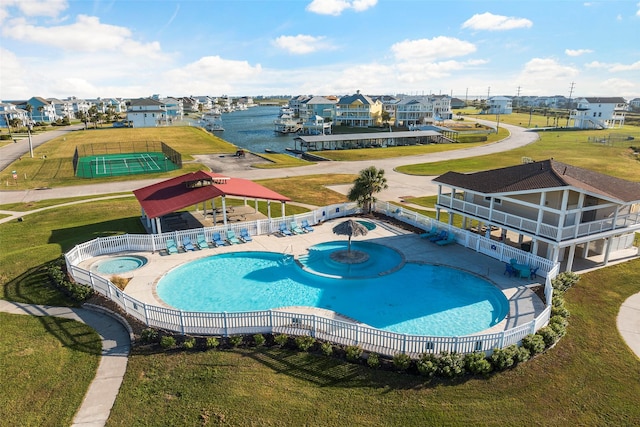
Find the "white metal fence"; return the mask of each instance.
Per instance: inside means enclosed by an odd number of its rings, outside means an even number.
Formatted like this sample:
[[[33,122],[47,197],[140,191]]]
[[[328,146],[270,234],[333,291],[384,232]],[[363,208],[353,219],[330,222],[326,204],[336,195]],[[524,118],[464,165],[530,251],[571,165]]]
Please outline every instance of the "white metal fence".
[[[65,254],[68,271],[76,282],[91,286],[93,290],[114,302],[127,314],[137,319],[149,327],[162,329],[186,335],[229,335],[264,333],[285,334],[300,336],[306,335],[344,345],[357,345],[366,350],[389,356],[404,353],[414,358],[423,353],[438,353],[445,351],[463,353],[482,351],[488,354],[494,349],[520,343],[523,337],[536,331],[548,323],[550,316],[552,292],[551,280],[558,274],[559,265],[553,265],[548,260],[475,234],[440,223],[420,214],[389,204],[378,204],[377,211],[417,227],[427,230],[436,225],[455,234],[458,243],[491,257],[504,261],[514,258],[538,268],[546,278],[545,287],[546,307],[540,315],[529,323],[501,332],[454,337],[418,336],[396,333],[311,314],[303,314],[277,310],[228,313],[210,313],[183,311],[144,303],[126,294],[106,279],[78,266],[84,260],[101,255],[129,251],[154,251],[165,247],[166,239],[173,238],[179,243],[186,235],[195,241],[198,234],[205,234],[209,239],[214,232],[226,233],[226,229],[219,227],[201,228],[154,235],[122,235],[96,239],[78,245]],[[312,225],[325,220],[361,213],[354,203],[329,206],[300,215],[270,220],[262,220],[227,226],[238,233],[240,228],[247,228],[252,235],[267,234],[279,229],[280,224],[307,219]]]

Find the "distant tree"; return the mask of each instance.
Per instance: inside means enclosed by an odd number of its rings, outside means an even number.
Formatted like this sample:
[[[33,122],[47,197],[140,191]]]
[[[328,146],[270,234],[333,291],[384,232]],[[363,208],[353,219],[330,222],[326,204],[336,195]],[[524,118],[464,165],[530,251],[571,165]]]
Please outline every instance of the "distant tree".
[[[33,122],[32,112],[33,108],[34,107],[30,104],[26,104],[25,109],[29,115],[30,121],[31,122]]]
[[[38,106],[37,109],[40,115],[40,122],[44,122],[44,113],[43,115],[44,110],[44,106]]]
[[[377,200],[374,195],[383,190],[388,188],[387,180],[384,176],[384,169],[378,169],[374,166],[369,167],[360,171],[360,175],[355,181],[347,196],[349,200],[357,202],[359,206],[362,206],[364,211],[367,213],[371,212],[373,204]]]
[[[385,110],[383,110],[381,114],[382,122],[387,126],[391,117],[389,112]]]

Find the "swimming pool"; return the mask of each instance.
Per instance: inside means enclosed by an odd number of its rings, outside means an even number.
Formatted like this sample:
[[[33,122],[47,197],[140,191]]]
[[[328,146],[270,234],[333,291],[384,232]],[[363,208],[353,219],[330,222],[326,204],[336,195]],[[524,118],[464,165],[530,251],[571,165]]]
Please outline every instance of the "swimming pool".
[[[500,322],[508,313],[508,302],[502,293],[487,281],[459,270],[443,266],[408,263],[396,271],[373,278],[344,280],[312,274],[279,253],[267,252],[236,252],[217,255],[190,262],[174,269],[161,278],[157,285],[157,294],[164,301],[175,308],[187,311],[218,312],[237,312],[263,310],[292,306],[307,306],[328,309],[383,330],[414,335],[459,336],[479,332]]]
[[[99,261],[92,265],[92,271],[102,274],[119,274],[135,270],[145,265],[148,261],[146,257],[134,255],[128,256],[116,256]]]

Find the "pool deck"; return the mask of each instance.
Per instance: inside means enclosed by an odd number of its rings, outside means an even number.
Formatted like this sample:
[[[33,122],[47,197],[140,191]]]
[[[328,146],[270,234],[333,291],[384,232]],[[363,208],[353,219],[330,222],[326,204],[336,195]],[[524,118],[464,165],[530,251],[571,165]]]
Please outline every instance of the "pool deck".
[[[456,244],[440,246],[419,237],[419,235],[396,226],[390,223],[366,218],[378,226],[365,236],[355,237],[353,241],[368,241],[388,246],[403,254],[406,262],[425,263],[449,266],[486,278],[502,291],[509,302],[509,315],[502,321],[483,333],[502,331],[530,322],[544,310],[544,304],[530,288],[543,285],[543,278],[531,280],[504,275],[504,263]],[[144,303],[168,307],[156,294],[155,287],[160,278],[170,270],[192,260],[223,253],[242,251],[262,251],[292,254],[297,257],[306,253],[309,247],[326,241],[347,240],[346,236],[335,235],[332,231],[333,227],[345,219],[335,219],[316,226],[313,232],[285,237],[276,234],[253,236],[253,241],[241,244],[179,253],[167,256],[164,251],[155,253],[143,252],[127,252],[148,258],[147,264],[135,270],[119,275],[131,279],[125,290],[128,295]],[[357,322],[358,321],[327,310],[308,307],[286,307],[286,310],[312,314]],[[79,267],[89,270],[96,261],[116,256],[112,254],[83,261]]]

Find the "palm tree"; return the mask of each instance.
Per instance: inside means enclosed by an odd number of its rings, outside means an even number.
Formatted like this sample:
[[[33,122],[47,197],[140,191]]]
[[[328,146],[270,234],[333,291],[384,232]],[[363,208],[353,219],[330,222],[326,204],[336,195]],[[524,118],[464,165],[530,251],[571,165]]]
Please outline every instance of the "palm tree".
[[[30,122],[33,122],[32,114],[33,106],[30,104],[26,104],[25,109],[27,112],[29,116]]]
[[[347,196],[350,201],[356,201],[360,207],[361,205],[366,213],[370,213],[373,205],[377,200],[374,195],[383,190],[388,188],[387,180],[384,176],[384,170],[382,169],[378,170],[375,166],[371,166],[361,171],[359,177],[354,181],[354,185],[350,190]]]

